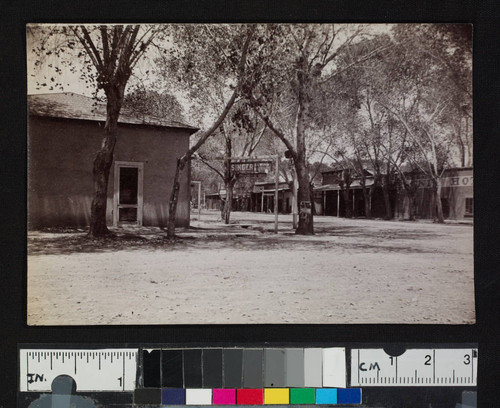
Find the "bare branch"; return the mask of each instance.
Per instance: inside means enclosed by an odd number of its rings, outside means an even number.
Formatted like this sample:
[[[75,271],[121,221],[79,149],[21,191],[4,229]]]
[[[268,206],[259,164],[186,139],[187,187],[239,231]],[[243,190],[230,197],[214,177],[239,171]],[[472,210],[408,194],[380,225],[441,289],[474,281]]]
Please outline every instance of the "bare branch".
[[[96,50],[94,45],[92,41],[89,36],[90,44],[88,43],[86,38],[81,36],[76,27],[71,27],[73,32],[84,48],[87,54],[91,60],[97,71],[101,73],[104,73],[103,65],[97,50]],[[94,51],[92,51],[95,50],[95,54]]]
[[[208,167],[212,170],[217,173],[217,175],[224,179],[224,174],[218,169],[210,164],[209,164],[208,160],[211,160],[209,159],[205,159],[202,155],[198,154],[198,157],[202,163]]]

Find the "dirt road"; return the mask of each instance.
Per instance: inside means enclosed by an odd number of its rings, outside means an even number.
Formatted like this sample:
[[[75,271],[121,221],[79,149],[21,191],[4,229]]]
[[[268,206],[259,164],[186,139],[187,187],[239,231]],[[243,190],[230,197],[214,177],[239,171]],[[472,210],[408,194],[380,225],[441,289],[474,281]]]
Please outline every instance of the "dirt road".
[[[353,323],[429,323],[458,324],[474,322],[473,247],[473,228],[469,225],[447,225],[369,220],[352,220],[329,217],[315,217],[317,235],[306,237],[292,235],[289,216],[280,216],[280,234],[271,234],[273,216],[264,214],[233,213],[234,226],[226,227],[216,222],[217,214],[212,213],[193,223],[194,229],[179,231],[180,240],[172,244],[164,241],[164,231],[149,228],[116,231],[125,238],[102,243],[89,242],[84,233],[76,231],[61,233],[33,232],[29,234],[28,279],[28,323],[32,325],[117,324]]]

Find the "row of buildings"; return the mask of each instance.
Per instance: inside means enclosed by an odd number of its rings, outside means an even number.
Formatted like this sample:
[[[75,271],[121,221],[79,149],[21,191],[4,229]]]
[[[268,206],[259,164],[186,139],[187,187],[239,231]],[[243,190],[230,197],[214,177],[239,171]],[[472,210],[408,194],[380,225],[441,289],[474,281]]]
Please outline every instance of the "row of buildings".
[[[349,187],[344,193],[343,184],[338,181],[343,179],[342,172],[347,171],[340,169],[332,169],[321,173],[322,183],[313,187],[314,195],[314,214],[319,215],[342,217],[348,216],[359,217],[366,217],[365,194],[360,180],[354,177]],[[442,179],[441,201],[445,218],[455,220],[473,219],[473,167],[455,168],[445,170]],[[233,208],[237,211],[272,212],[274,207],[275,187],[274,182],[257,181],[251,191],[239,192],[233,197]],[[432,199],[432,191],[431,180],[421,177],[416,180],[416,191],[413,208],[413,215],[417,218],[424,219],[433,218],[435,214],[435,204]],[[368,169],[365,178],[365,187],[368,191],[369,206],[372,218],[386,218],[386,209],[381,186],[376,184],[374,175]],[[396,183],[389,189],[389,200],[393,218],[400,219],[410,219],[410,207],[407,196],[401,186]],[[292,213],[293,199],[293,188],[292,183],[280,182],[278,192],[278,207],[280,213],[287,214]],[[222,190],[206,195],[206,206],[210,209],[219,209],[226,193]]]
[[[35,228],[62,226],[89,226],[93,187],[92,164],[101,143],[106,116],[105,106],[90,98],[72,93],[28,95],[28,227]],[[150,116],[139,116],[123,108],[119,121],[119,134],[109,180],[107,214],[108,225],[133,224],[165,227],[168,219],[168,204],[177,160],[189,147],[189,137],[199,129],[178,121]],[[322,173],[322,183],[314,187],[314,212],[318,215],[345,217],[349,205],[353,217],[365,217],[365,200],[359,180],[353,179],[347,193],[347,201],[338,180],[343,170],[332,169]],[[444,174],[441,198],[446,218],[460,220],[473,216],[473,168],[448,169]],[[237,211],[272,212],[274,207],[275,182],[255,181],[250,190],[237,192],[232,207]],[[181,173],[177,215],[178,226],[189,226],[191,195],[190,166]],[[422,178],[417,191],[415,213],[418,218],[430,218],[434,212],[429,181]],[[373,173],[366,174],[366,186],[370,192],[369,204],[373,217],[384,217],[385,209],[381,189],[374,182]],[[394,187],[389,193],[394,218],[409,218],[407,196]],[[292,213],[293,201],[292,185],[281,181],[278,188],[278,206],[281,213]],[[205,195],[206,208],[218,209],[225,197],[224,190]]]

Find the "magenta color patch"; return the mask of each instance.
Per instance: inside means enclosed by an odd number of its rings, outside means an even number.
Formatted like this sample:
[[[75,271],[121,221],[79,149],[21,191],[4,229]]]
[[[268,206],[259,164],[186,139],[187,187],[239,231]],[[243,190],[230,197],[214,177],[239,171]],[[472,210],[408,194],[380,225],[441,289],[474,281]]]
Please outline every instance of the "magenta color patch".
[[[234,389],[213,389],[213,404],[216,405],[234,405],[236,402],[236,390]]]

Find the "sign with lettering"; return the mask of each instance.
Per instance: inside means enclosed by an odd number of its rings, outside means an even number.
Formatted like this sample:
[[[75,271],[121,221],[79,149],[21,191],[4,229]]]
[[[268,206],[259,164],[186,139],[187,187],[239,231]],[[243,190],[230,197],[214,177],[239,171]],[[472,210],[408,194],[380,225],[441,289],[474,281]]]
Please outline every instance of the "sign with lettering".
[[[473,186],[473,176],[471,175],[466,175],[462,176],[450,177],[443,178],[442,182],[442,186],[445,187],[458,187]]]
[[[233,161],[231,164],[231,170],[236,173],[242,175],[252,175],[267,174],[270,170],[270,161],[245,161],[237,162]]]
[[[473,175],[463,175],[465,176],[445,177],[441,179],[441,183],[442,187],[462,187],[473,186]],[[432,179],[419,179],[415,181],[418,183],[418,188],[432,188]]]

